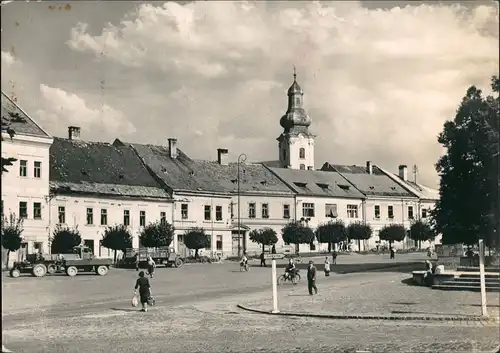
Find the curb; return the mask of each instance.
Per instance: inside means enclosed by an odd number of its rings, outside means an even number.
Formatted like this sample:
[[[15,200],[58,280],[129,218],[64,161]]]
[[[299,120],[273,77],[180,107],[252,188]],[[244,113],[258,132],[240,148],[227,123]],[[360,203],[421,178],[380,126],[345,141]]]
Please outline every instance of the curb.
[[[498,322],[497,318],[468,317],[460,316],[408,316],[374,315],[361,315],[353,314],[355,315],[335,314],[318,314],[298,313],[282,312],[274,313],[267,311],[250,308],[239,304],[236,306],[240,309],[251,312],[262,314],[282,316],[301,317],[321,318],[339,320],[375,320],[398,321],[453,321],[462,322],[466,321],[483,322],[493,323]]]

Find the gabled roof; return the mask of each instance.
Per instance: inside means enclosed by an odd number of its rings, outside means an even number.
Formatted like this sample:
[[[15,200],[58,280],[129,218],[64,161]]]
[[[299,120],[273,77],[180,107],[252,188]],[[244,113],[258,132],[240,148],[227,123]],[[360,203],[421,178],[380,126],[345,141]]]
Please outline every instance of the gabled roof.
[[[402,197],[406,197],[410,198],[415,196],[389,177],[381,170],[377,167],[373,165],[372,168],[372,174],[368,173],[366,167],[360,166],[335,165],[327,163],[320,169],[324,171],[336,172],[340,174],[366,196]]]
[[[294,191],[299,195],[304,196],[310,196],[348,198],[364,199],[364,195],[361,193],[338,173],[334,172],[317,171],[267,167],[272,172],[289,186]]]
[[[240,164],[240,191],[243,193],[258,193],[265,194],[294,195],[288,186],[277,177],[262,164]],[[232,192],[237,192],[238,184],[238,167],[237,163],[230,163],[227,165],[222,165],[215,161],[211,161],[193,160],[188,166],[195,171],[196,174],[201,173],[205,174],[218,182],[223,191]]]
[[[131,147],[150,171],[156,175],[167,186],[174,191],[179,191],[219,193],[224,193],[224,188],[215,180],[201,170],[191,167],[193,162],[187,155],[177,148],[177,158],[170,158],[169,147],[147,144],[127,143],[116,139],[113,145],[126,145]]]
[[[377,167],[378,170],[386,175],[390,178],[395,182],[401,185],[408,190],[417,197],[423,200],[437,201],[440,197],[439,190],[428,187],[408,180],[404,180],[397,175],[386,170],[380,167]]]
[[[56,192],[70,192],[127,196],[165,198],[170,198],[169,194],[158,184],[131,148],[126,146],[117,147],[108,143],[90,142],[60,138],[55,138],[50,148],[50,186]]]
[[[17,135],[22,135],[46,138],[51,138],[51,136],[47,133],[30,117],[11,99],[2,91],[1,94],[1,113],[2,123],[7,123],[11,129],[13,129]]]
[[[416,183],[412,181],[405,181],[401,180],[401,182],[406,184],[406,187],[409,187],[411,191],[416,191],[418,197],[425,200],[430,200],[435,201],[439,200],[440,197],[439,190],[428,187],[421,184]],[[399,176],[395,175],[395,177],[399,178]]]

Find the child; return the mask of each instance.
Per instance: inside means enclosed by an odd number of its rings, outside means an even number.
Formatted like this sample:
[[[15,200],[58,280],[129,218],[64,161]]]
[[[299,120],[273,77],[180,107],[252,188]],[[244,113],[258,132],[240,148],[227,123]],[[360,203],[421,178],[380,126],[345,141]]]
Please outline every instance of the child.
[[[328,259],[328,257],[326,257],[325,260],[324,268],[325,276],[329,276],[330,270],[330,263]]]

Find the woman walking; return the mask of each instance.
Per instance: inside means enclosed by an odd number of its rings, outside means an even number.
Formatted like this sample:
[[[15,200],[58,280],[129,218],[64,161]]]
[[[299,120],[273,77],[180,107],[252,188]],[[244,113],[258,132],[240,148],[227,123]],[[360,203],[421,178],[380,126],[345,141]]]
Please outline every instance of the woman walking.
[[[134,295],[137,295],[137,289],[139,289],[139,291],[140,301],[142,305],[142,310],[140,311],[147,312],[148,300],[151,294],[151,290],[150,286],[149,281],[145,276],[144,270],[139,272],[139,277],[136,282],[136,284],[134,290]]]
[[[150,276],[150,278],[152,278],[154,277],[154,273],[156,265],[154,261],[150,255],[148,258],[148,272]]]
[[[330,274],[330,263],[328,259],[328,257],[325,258],[324,268],[325,276],[329,276]]]

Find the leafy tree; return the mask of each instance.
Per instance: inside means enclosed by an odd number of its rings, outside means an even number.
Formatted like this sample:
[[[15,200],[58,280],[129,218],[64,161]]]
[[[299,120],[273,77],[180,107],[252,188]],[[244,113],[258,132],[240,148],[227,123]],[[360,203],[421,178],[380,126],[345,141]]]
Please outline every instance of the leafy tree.
[[[125,251],[125,249],[132,247],[132,235],[128,227],[122,224],[118,225],[107,227],[104,233],[102,240],[101,245],[107,248],[114,250],[114,262],[116,262],[117,255],[117,251],[120,250]]]
[[[278,242],[278,238],[276,233],[273,229],[269,228],[265,228],[261,229],[256,229],[251,231],[249,235],[249,239],[254,242],[262,245],[262,250],[264,253],[264,247],[266,246],[270,246],[275,244]]]
[[[9,217],[5,216],[2,217],[1,226],[1,237],[2,245],[7,251],[7,256],[6,267],[8,267],[8,261],[10,253],[19,250],[23,239],[22,237],[23,227],[23,218],[17,218],[14,214],[10,214]]]
[[[1,129],[2,133],[5,132],[9,135],[11,140],[15,135],[15,131],[10,127],[10,119],[2,116],[1,119]],[[17,159],[16,158],[8,157],[4,158],[2,155],[1,160],[1,173],[6,172],[9,170],[5,167],[12,166],[15,161],[17,161]],[[9,113],[11,119],[13,116],[15,119],[17,114],[13,113]],[[3,135],[0,140],[3,141]],[[17,117],[18,119],[21,117]]]
[[[282,228],[282,236],[283,240],[287,243],[296,245],[296,252],[298,252],[299,244],[310,244],[314,239],[314,232],[309,226],[301,224],[301,223],[293,221],[288,224]]]
[[[357,221],[357,222],[350,223],[347,228],[347,235],[349,239],[353,239],[358,240],[358,246],[359,252],[361,249],[361,240],[365,240],[369,239],[372,235],[373,231],[370,225],[364,222]]]
[[[156,247],[168,247],[171,243],[173,239],[175,230],[172,225],[165,221],[160,221],[153,223],[151,223],[145,227],[141,232],[139,239],[142,246],[155,248]]]
[[[199,257],[198,253],[199,249],[206,248],[210,247],[210,239],[208,234],[206,234],[204,228],[193,228],[186,231],[184,235],[184,243],[188,249],[195,249],[195,260]]]
[[[380,240],[384,240],[389,242],[390,246],[391,249],[392,247],[393,242],[398,242],[403,241],[406,235],[406,230],[403,224],[391,224],[385,226],[380,230],[379,235]]]
[[[431,227],[428,223],[421,220],[415,220],[411,225],[408,235],[414,241],[418,242],[419,250],[421,247],[421,242],[434,239],[436,235]]]
[[[74,247],[80,245],[82,241],[81,235],[78,229],[78,227],[72,228],[58,224],[53,232],[53,236],[50,240],[51,244],[51,253],[72,253]]]
[[[331,251],[332,247],[332,243],[338,243],[342,241],[346,240],[347,235],[345,226],[343,220],[335,220],[337,221],[332,221],[322,224],[318,226],[315,232],[318,242],[323,243],[328,243],[328,251]]]
[[[494,233],[495,223],[500,222],[498,211],[498,189],[499,185],[498,164],[500,101],[498,97],[489,96],[484,98],[480,90],[473,86],[468,89],[458,109],[454,120],[445,122],[443,130],[438,138],[438,142],[445,147],[446,152],[437,162],[436,169],[440,177],[440,197],[432,214],[433,226],[437,233],[442,233],[442,240],[443,244],[463,243],[469,245],[475,244],[480,237],[484,237],[486,243],[491,246],[494,241],[499,236]],[[491,79],[494,92],[499,93],[499,78],[495,76]]]

